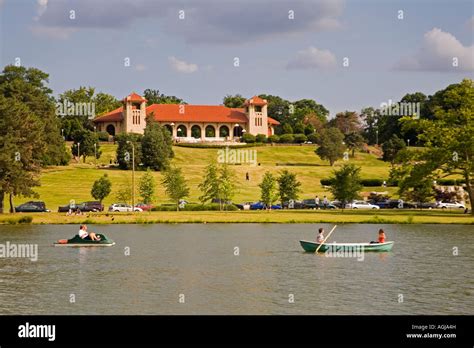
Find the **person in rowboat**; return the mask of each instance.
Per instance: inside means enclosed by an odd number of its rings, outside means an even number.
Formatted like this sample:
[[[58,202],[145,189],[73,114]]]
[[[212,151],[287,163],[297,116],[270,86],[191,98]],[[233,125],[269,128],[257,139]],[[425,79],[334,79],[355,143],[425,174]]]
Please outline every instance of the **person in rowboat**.
[[[319,232],[316,239],[316,242],[319,244],[323,243],[324,239],[325,239],[324,234],[324,230],[323,228],[319,228],[318,232]]]
[[[78,234],[80,238],[85,239],[89,239],[95,241],[99,241],[100,239],[100,237],[98,236],[93,232],[88,233],[87,230],[87,226],[85,225],[81,225]]]
[[[378,236],[378,241],[373,241],[369,242],[372,244],[377,243],[385,243],[386,237],[383,229],[379,229]]]

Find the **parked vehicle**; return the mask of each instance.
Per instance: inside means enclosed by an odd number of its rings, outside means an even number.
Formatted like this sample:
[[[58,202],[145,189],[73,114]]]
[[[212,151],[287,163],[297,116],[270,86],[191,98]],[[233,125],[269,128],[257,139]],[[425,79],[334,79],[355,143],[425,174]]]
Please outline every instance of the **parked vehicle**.
[[[108,210],[111,212],[131,212],[132,210],[132,206],[125,203],[117,203],[111,205]],[[138,207],[134,207],[133,210],[133,211],[137,212],[141,212],[143,211],[142,209]]]
[[[257,202],[250,205],[250,210],[261,210],[265,209],[265,204],[262,202]],[[281,209],[281,206],[275,204],[271,206],[271,209],[275,210],[277,209]]]
[[[402,201],[404,200],[396,199],[387,199],[389,200],[385,200],[376,202],[370,202],[373,204],[379,206],[379,208],[384,209],[401,209],[405,207],[405,202]]]
[[[465,209],[465,205],[461,203],[457,202],[439,202],[436,206],[437,208],[446,209],[450,208],[450,209],[454,208]]]
[[[154,205],[151,204],[139,203],[134,206],[141,209],[144,211],[150,211],[153,207],[154,209]]]
[[[284,202],[283,204],[283,208],[286,209],[304,209],[304,207],[303,202],[299,201],[290,201],[288,202]]]
[[[70,204],[63,206],[58,207],[58,212],[69,212],[69,210],[75,211],[79,210],[82,212],[99,212],[104,210],[104,205],[97,201],[92,201],[88,202],[85,202],[77,204]]]
[[[41,201],[30,201],[25,203],[24,203],[16,207],[15,206],[15,211],[18,212],[49,212],[49,211],[46,207],[45,203]]]
[[[236,204],[237,208],[241,210],[250,210],[250,206],[254,203],[250,202],[246,202],[241,204]]]
[[[351,203],[346,205],[347,208],[354,209],[380,209],[380,207],[376,205],[372,204],[368,202],[362,201],[354,201]]]

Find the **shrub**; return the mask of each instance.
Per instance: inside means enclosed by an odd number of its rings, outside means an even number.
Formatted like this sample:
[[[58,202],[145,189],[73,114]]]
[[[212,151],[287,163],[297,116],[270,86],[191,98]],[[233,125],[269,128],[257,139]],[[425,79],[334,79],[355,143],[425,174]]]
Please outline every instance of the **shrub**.
[[[280,137],[277,135],[272,135],[270,136],[269,136],[267,140],[268,140],[269,143],[278,143],[280,141]]]
[[[186,204],[184,208],[179,210],[184,211],[218,211],[221,209],[220,208],[219,204],[212,203],[208,204],[202,204],[188,203],[190,204]],[[164,205],[158,206],[152,208],[151,210],[154,211],[176,211],[176,205],[174,204],[168,204]],[[238,209],[235,205],[231,204],[232,205],[226,205],[224,208],[225,211],[237,211]]]
[[[251,147],[261,146],[264,144],[256,143],[247,144],[231,145],[213,144],[203,143],[178,143],[173,145],[179,147],[193,148],[197,148],[206,149],[210,148],[214,149],[225,148],[227,147],[231,149],[235,149]]]
[[[307,136],[303,134],[295,134],[294,137],[294,142],[297,143],[303,143],[307,141]]]
[[[267,139],[267,136],[264,134],[257,134],[256,138],[256,142],[259,143],[265,143]]]
[[[309,141],[314,144],[318,144],[319,142],[319,135],[316,133],[312,133],[307,136],[307,141]]]
[[[98,135],[98,139],[101,141],[109,141],[109,134],[106,132],[99,132],[97,133]]]
[[[293,143],[294,141],[294,136],[291,134],[284,134],[280,136],[280,143]]]
[[[320,180],[321,184],[321,185],[326,186],[331,186],[332,184],[332,180],[330,179],[322,179]]]
[[[465,183],[465,180],[461,179],[440,179],[436,181],[438,185],[447,186],[457,186],[461,185]]]
[[[243,134],[242,139],[243,142],[248,143],[255,143],[256,139],[256,137],[254,135],[246,133],[247,134]]]

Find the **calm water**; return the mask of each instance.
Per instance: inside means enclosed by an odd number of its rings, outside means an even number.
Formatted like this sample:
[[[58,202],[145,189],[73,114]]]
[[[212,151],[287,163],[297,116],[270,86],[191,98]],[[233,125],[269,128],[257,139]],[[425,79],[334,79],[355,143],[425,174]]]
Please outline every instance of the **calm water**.
[[[90,226],[89,229],[105,234],[116,241],[117,245],[107,248],[86,248],[52,247],[54,240],[73,236],[76,226],[0,226],[0,243],[38,243],[39,253],[37,263],[26,259],[0,259],[0,314],[474,314],[474,226],[422,225],[384,225],[388,239],[396,241],[392,253],[366,253],[362,263],[353,258],[332,258],[302,252],[298,239],[314,239],[317,226],[308,224],[178,224],[173,225],[126,225]],[[331,240],[341,242],[369,241],[375,239],[378,226],[350,224],[338,227]],[[453,247],[459,247],[459,256],[453,256]],[[179,303],[179,294],[184,294],[185,303]],[[240,255],[234,256],[234,247],[239,247]],[[125,255],[125,247],[130,247],[130,256]],[[71,294],[75,296],[76,303],[70,303]],[[289,303],[290,294],[294,295],[294,303]],[[400,293],[404,302],[399,303]],[[332,226],[322,225],[328,230]]]

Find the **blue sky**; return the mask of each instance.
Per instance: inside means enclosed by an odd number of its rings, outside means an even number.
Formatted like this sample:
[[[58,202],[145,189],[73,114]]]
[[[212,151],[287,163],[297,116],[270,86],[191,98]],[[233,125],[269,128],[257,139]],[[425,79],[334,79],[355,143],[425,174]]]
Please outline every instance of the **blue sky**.
[[[474,29],[473,2],[466,0],[403,1],[329,0],[298,1],[276,0],[192,0],[0,0],[1,65],[13,64],[20,57],[22,65],[36,67],[50,74],[50,86],[56,93],[81,86],[92,86],[121,98],[133,91],[140,93],[147,88],[159,89],[163,93],[178,96],[193,104],[220,104],[224,95],[238,93],[248,97],[262,93],[279,95],[290,100],[312,98],[326,106],[333,116],[338,111],[359,110],[366,106],[377,106],[389,100],[398,101],[405,93],[419,91],[429,94],[467,77],[473,78],[474,64]],[[343,67],[344,58],[349,58],[349,66]],[[239,58],[239,67],[234,66],[234,58]],[[130,66],[124,65],[126,57],[130,59]],[[403,11],[403,19],[399,19],[399,11]],[[453,66],[453,58],[457,59],[457,66]]]

